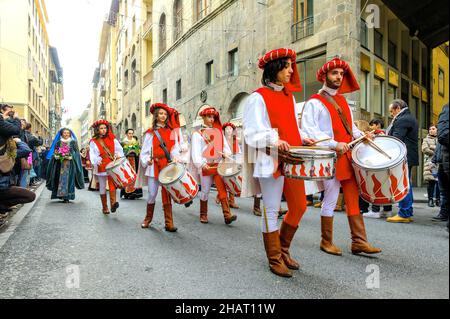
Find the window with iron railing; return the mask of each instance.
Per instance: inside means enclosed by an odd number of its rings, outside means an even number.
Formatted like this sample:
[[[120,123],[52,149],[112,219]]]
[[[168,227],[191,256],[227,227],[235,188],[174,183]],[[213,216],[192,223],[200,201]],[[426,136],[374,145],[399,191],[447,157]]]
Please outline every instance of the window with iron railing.
[[[195,14],[196,21],[198,21],[202,19],[208,14],[210,5],[210,0],[195,0],[195,10],[196,16]]]
[[[295,42],[306,37],[310,36],[314,34],[314,28],[313,5],[313,0],[293,0],[293,14],[292,37],[292,42]]]
[[[183,10],[182,1],[180,0],[176,0],[174,4],[174,41],[178,40],[181,36],[183,32]]]

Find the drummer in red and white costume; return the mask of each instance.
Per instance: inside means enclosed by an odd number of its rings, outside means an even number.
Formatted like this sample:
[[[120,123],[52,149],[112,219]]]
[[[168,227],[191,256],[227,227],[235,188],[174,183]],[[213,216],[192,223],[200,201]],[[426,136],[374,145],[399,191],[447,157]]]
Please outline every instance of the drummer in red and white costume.
[[[149,228],[153,218],[156,199],[160,185],[158,180],[159,174],[171,161],[177,162],[180,154],[180,130],[179,113],[174,109],[164,104],[158,103],[152,105],[150,111],[153,115],[153,125],[145,134],[142,150],[140,156],[139,183],[148,185],[149,196],[148,196],[146,216],[141,226],[143,228]],[[174,226],[171,200],[170,194],[162,186],[162,198],[165,221],[165,229],[169,232],[176,232],[178,229]],[[158,133],[165,144],[167,152],[171,154],[169,159],[158,137]]]
[[[205,224],[208,223],[208,200],[211,186],[214,181],[217,188],[223,212],[225,223],[228,225],[237,220],[237,217],[231,213],[230,207],[228,201],[226,186],[222,178],[217,171],[217,166],[225,156],[231,155],[231,150],[227,141],[223,134],[222,129],[219,112],[213,107],[208,107],[199,114],[203,119],[203,124],[201,129],[193,133],[191,143],[191,152],[193,163],[197,169],[200,176],[201,183],[200,202],[200,221]]]
[[[106,166],[112,162],[116,158],[123,158],[124,154],[123,149],[119,141],[115,137],[113,133],[111,124],[105,120],[99,120],[92,125],[94,132],[94,136],[90,143],[90,160],[94,167],[93,173],[97,178],[99,183],[101,202],[102,202],[103,212],[106,215],[110,214],[107,203],[106,186],[108,181],[110,198],[111,212],[115,213],[119,207],[119,203],[117,202],[116,187],[111,177],[109,177],[106,171]]]
[[[260,185],[264,203],[264,210],[262,214],[261,225],[266,253],[271,271],[281,277],[292,277],[291,270],[298,270],[301,265],[290,256],[290,246],[299,224],[307,208],[304,181],[285,178],[282,174],[282,163],[278,163],[278,160],[265,154],[266,146],[285,151],[289,151],[291,146],[300,146],[304,144],[311,144],[313,141],[303,136],[298,124],[298,115],[300,111],[295,102],[293,92],[300,92],[302,88],[296,63],[296,52],[290,49],[279,49],[267,53],[259,62],[259,67],[264,70],[262,82],[264,86],[259,89],[248,98],[244,112],[244,134],[246,145],[244,153],[244,166],[248,161],[248,153],[260,149],[264,150],[258,152],[254,168],[249,170],[258,181],[244,177],[244,181]],[[289,210],[284,219],[280,231],[277,225],[283,192],[286,198]],[[246,197],[260,193],[258,187],[254,187],[252,192],[246,193]]]
[[[348,144],[354,140],[364,135],[354,124],[352,112],[343,94],[358,91],[360,88],[348,63],[336,57],[317,71],[317,80],[324,84],[322,89],[305,104],[302,119],[302,127],[308,136],[320,140],[328,138],[331,140],[319,144],[319,146],[329,147],[337,152],[338,156],[336,167],[336,174],[335,179],[323,182],[325,191],[321,214],[322,232],[321,250],[327,253],[335,255],[342,255],[342,251],[333,244],[333,224],[334,210],[339,194],[340,187],[342,187],[344,195],[349,224],[351,229],[352,243],[351,249],[354,254],[361,253],[373,254],[380,253],[381,249],[375,248],[368,243],[363,218],[360,212],[358,198],[359,191],[353,167],[350,148]],[[342,112],[338,113],[339,107]]]
[[[241,148],[239,144],[239,140],[237,134],[237,126],[230,122],[226,122],[228,123],[223,124],[223,130],[224,134],[229,146],[231,147],[232,155],[237,155],[241,154]],[[235,200],[235,196],[232,192],[228,192],[229,204],[231,208],[235,209],[239,209],[239,207],[236,203]],[[217,196],[217,201],[220,202],[220,201]]]

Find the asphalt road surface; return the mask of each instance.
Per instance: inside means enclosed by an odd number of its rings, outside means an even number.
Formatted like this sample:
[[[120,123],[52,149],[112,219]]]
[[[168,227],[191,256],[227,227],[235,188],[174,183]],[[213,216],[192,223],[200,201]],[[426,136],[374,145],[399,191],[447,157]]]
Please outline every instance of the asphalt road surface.
[[[165,232],[161,203],[158,202],[152,229],[144,230],[139,227],[145,213],[145,200],[121,201],[119,212],[108,217],[102,216],[98,192],[79,191],[75,202],[68,204],[50,200],[50,193],[45,189],[28,214],[6,237],[4,229],[0,242],[0,298],[99,298],[216,299],[227,298],[264,299],[281,298],[285,299],[322,298],[449,298],[449,235],[444,224],[430,221],[438,210],[428,208],[423,204],[416,204],[416,218],[413,224],[389,224],[382,220],[365,220],[370,242],[383,249],[383,253],[375,257],[355,256],[349,252],[350,239],[347,219],[343,213],[337,213],[335,220],[335,243],[345,251],[342,257],[326,255],[319,250],[320,234],[320,213],[318,209],[308,209],[293,242],[291,253],[302,265],[290,280],[277,277],[269,271],[259,227],[259,218],[250,213],[253,201],[249,199],[238,199],[241,209],[235,212],[239,219],[229,227],[224,224],[220,208],[215,203],[211,193],[209,225],[200,224],[198,216],[199,206],[198,200],[189,208],[174,205],[174,221],[179,230],[176,234]]]

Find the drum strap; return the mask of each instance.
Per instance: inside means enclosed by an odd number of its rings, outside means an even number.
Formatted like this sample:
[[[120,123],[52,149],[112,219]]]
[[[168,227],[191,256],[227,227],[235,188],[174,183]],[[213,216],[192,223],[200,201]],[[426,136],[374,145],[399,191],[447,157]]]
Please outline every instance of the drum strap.
[[[101,138],[99,139],[98,140],[102,147],[105,151],[112,161],[114,161],[114,155],[113,157],[110,151],[102,139]]]
[[[341,108],[332,97],[323,91],[319,93],[322,96],[333,105],[333,106],[336,110],[348,134],[349,134],[353,137],[353,133],[352,128],[348,122],[348,121],[343,112]]]
[[[158,130],[155,130],[154,132],[160,143],[160,145],[164,152],[166,157],[169,162],[172,162],[171,156],[169,151],[168,151],[167,147]]]

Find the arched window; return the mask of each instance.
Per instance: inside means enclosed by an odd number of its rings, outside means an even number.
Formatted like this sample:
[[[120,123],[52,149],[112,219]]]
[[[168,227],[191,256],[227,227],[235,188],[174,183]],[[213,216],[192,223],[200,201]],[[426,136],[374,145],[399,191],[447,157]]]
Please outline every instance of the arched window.
[[[248,93],[243,92],[236,95],[230,104],[229,109],[229,113],[231,117],[231,119],[236,120],[240,120],[243,118],[244,108],[246,100],[249,96]]]
[[[131,67],[131,87],[134,87],[136,84],[136,60],[133,60]]]
[[[166,50],[167,45],[166,20],[166,15],[163,13],[161,16],[159,24],[159,54],[162,55]]]
[[[132,116],[131,123],[132,128],[131,126],[131,128],[135,130],[137,127],[137,119],[135,114],[133,114]]]
[[[175,0],[174,5],[173,11],[174,22],[173,20],[174,30],[174,41],[178,40],[181,36],[183,32],[183,11],[182,0]]]

